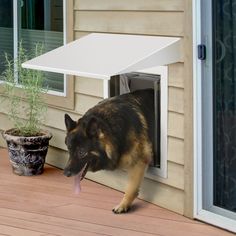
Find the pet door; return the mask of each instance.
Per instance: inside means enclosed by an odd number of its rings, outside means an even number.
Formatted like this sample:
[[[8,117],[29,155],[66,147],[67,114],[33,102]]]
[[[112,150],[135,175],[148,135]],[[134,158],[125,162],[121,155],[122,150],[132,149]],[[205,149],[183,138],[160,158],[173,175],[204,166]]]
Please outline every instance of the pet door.
[[[133,72],[111,77],[110,84],[110,97],[127,93],[137,90],[150,88],[154,89],[154,110],[155,124],[155,128],[156,132],[154,132],[154,157],[152,162],[149,167],[160,168],[161,161],[160,154],[160,77],[161,76],[152,74],[142,73]]]

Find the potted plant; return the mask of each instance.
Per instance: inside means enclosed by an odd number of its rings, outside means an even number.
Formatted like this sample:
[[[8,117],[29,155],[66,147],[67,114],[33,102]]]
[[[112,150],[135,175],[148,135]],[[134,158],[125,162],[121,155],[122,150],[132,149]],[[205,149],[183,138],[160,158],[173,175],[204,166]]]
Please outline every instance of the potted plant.
[[[17,59],[11,60],[7,54],[5,55],[6,61],[6,68],[2,75],[4,89],[3,90],[4,101],[7,105],[9,119],[13,122],[13,128],[5,131],[2,134],[7,143],[9,156],[13,171],[15,174],[28,176],[41,174],[44,169],[45,158],[47,153],[49,142],[52,136],[48,131],[43,131],[41,128],[42,123],[46,113],[47,106],[43,99],[42,94],[46,92],[44,85],[44,74],[39,71],[26,69],[21,67],[22,63],[29,59],[29,57],[25,50],[20,42]],[[42,52],[42,46],[35,45],[33,56],[39,56]]]

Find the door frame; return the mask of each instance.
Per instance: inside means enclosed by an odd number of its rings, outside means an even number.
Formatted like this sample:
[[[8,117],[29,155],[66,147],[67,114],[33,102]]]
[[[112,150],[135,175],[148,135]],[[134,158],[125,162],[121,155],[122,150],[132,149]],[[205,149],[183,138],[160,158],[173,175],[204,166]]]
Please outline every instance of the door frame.
[[[230,219],[236,216],[231,212],[215,206],[213,204],[213,145],[213,141],[212,112],[206,112],[212,105],[212,66],[212,58],[208,55],[212,55],[212,47],[211,42],[212,36],[211,32],[212,26],[211,13],[211,1],[199,0],[193,0],[193,54],[193,87],[194,95],[193,93],[194,119],[194,216],[195,218],[228,230],[236,232],[236,219]],[[198,59],[197,45],[202,44],[203,42],[206,46],[207,50],[206,51],[207,58],[204,62]],[[207,30],[208,34],[203,34],[203,29],[202,24]],[[203,78],[207,73],[207,81]],[[202,6],[201,3],[203,1],[206,5]],[[203,107],[203,102],[207,103]],[[209,158],[203,158],[207,156]]]

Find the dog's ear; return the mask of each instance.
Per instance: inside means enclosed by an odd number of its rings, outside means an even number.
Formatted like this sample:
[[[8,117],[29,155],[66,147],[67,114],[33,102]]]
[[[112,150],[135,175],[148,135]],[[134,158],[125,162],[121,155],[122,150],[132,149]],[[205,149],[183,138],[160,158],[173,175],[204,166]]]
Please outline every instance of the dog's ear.
[[[67,132],[69,132],[75,128],[76,128],[77,123],[73,120],[71,118],[68,114],[65,114],[64,118],[65,122],[65,127],[66,125]]]
[[[90,118],[87,124],[86,131],[87,136],[90,138],[94,137],[98,137],[99,132],[100,128],[100,124],[99,120],[95,117],[94,116]]]

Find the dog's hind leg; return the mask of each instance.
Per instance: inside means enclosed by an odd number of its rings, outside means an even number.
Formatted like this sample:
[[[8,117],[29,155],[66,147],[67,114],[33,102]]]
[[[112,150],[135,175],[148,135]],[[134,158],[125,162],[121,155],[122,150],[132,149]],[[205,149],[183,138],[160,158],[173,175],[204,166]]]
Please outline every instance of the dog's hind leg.
[[[137,196],[139,191],[139,188],[144,176],[145,171],[148,165],[149,164],[145,163],[141,160],[138,162],[132,167],[128,170],[128,183],[124,196],[122,200],[118,206],[114,207],[113,212],[117,214],[122,213],[126,213],[129,209],[132,203]]]

